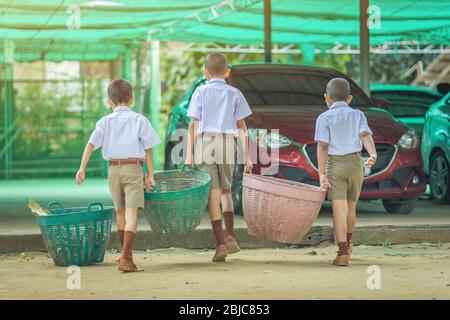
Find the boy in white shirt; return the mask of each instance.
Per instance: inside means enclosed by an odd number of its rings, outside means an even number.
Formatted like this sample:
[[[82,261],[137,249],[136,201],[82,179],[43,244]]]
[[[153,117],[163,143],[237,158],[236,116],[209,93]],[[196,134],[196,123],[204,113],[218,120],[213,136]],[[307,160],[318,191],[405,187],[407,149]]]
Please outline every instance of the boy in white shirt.
[[[233,232],[234,222],[234,207],[231,195],[231,188],[235,162],[235,138],[239,136],[244,152],[245,170],[250,173],[252,166],[248,150],[248,136],[247,129],[244,119],[252,113],[249,106],[242,93],[236,88],[229,86],[225,81],[230,72],[225,54],[214,53],[208,55],[205,62],[205,78],[209,81],[205,85],[198,87],[192,95],[188,113],[191,118],[189,126],[186,165],[191,166],[198,164],[200,169],[208,173],[211,177],[211,187],[209,197],[209,211],[216,242],[216,251],[212,261],[217,262],[224,261],[228,253],[237,253],[240,249]],[[223,238],[222,223],[222,211],[224,217],[227,237]],[[195,147],[195,160],[194,157],[194,145]]]
[[[113,112],[99,120],[85,148],[80,167],[76,175],[76,181],[79,185],[84,182],[87,165],[93,151],[101,147],[103,158],[109,162],[108,179],[110,189],[116,210],[116,222],[122,247],[122,251],[118,267],[119,271],[128,272],[138,271],[132,257],[132,249],[137,230],[137,216],[139,208],[144,208],[144,187],[149,189],[155,184],[152,157],[152,148],[160,143],[160,138],[146,117],[130,110],[130,105],[134,103],[131,84],[124,80],[114,80],[108,87],[108,102]],[[148,174],[144,177],[143,161],[147,164]]]

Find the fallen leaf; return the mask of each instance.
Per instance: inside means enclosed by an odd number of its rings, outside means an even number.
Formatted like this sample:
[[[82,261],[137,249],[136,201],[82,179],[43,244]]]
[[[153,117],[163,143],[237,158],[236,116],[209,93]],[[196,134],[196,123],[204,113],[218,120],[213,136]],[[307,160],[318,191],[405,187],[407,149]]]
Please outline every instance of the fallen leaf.
[[[36,201],[29,199],[28,204],[28,206],[34,214],[41,216],[46,216],[50,215],[50,212],[47,210],[42,208]]]

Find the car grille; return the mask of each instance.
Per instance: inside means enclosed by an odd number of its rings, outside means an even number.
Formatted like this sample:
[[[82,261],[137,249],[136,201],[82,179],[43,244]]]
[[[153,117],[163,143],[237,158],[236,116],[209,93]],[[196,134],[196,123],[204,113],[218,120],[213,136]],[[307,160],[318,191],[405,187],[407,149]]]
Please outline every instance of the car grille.
[[[412,167],[397,168],[393,173],[388,179],[376,182],[368,183],[364,183],[362,189],[364,191],[378,191],[392,189],[404,188],[407,184],[408,180],[413,173],[418,174],[416,170]],[[319,181],[313,179],[304,168],[279,166],[279,173],[276,177],[298,182],[299,182],[316,186],[319,186]]]
[[[372,168],[370,177],[387,169],[395,156],[396,152],[396,146],[389,144],[376,144],[377,155],[378,155],[377,161]],[[317,143],[309,144],[304,146],[304,151],[312,164],[317,170]],[[368,156],[367,152],[363,147],[362,154],[364,156]]]

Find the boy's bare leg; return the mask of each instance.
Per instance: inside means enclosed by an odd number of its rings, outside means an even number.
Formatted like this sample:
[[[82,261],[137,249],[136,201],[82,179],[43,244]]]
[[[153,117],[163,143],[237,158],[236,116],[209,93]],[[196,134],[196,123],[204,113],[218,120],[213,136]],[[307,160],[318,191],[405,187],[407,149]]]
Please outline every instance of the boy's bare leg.
[[[125,213],[125,222],[124,243],[119,265],[119,270],[124,271],[132,272],[133,271],[137,271],[137,269],[133,262],[131,258],[132,256],[132,250],[134,242],[136,236],[137,226],[137,218],[138,208],[126,208]]]
[[[122,249],[123,247],[124,242],[125,222],[125,210],[124,208],[122,209],[117,209],[116,212],[116,223],[120,241],[121,247]]]
[[[348,255],[347,236],[347,225],[348,209],[347,200],[332,200],[333,220],[333,224],[335,236],[338,244],[339,250],[339,255]]]
[[[222,190],[218,188],[210,189],[209,198],[209,211],[211,223],[216,241],[216,251],[213,260],[215,262],[224,261],[227,254],[223,233],[222,224],[222,212],[220,206],[220,202]]]
[[[225,244],[227,245],[228,253],[232,254],[240,251],[240,248],[236,240],[234,233],[234,205],[230,189],[222,189],[222,195],[221,197],[223,214],[225,222],[226,232]]]
[[[356,217],[356,201],[348,200],[347,201],[348,212],[347,219],[347,234],[349,234],[353,233],[354,225],[355,227]]]
[[[208,203],[209,209],[210,219],[211,221],[222,220],[222,212],[220,207],[221,189],[217,188],[213,189],[211,189],[209,193],[209,199]]]
[[[353,249],[352,236],[356,220],[356,201],[348,200],[347,201],[348,212],[347,219],[347,242],[349,250],[349,254],[350,256]]]
[[[125,223],[126,221],[125,228],[125,232],[131,232],[136,233],[137,231],[137,224],[138,208],[126,208],[125,213]]]

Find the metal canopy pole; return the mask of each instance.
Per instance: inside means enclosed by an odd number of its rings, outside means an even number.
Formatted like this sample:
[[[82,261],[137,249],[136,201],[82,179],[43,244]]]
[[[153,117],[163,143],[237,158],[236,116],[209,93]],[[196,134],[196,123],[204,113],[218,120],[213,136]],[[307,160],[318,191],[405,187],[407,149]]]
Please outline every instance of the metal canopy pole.
[[[141,45],[139,45],[136,55],[136,79],[134,93],[134,102],[135,110],[138,112],[142,113],[143,111],[142,105],[141,102],[141,94],[142,78],[142,74],[141,70],[142,66],[141,61]]]
[[[132,81],[132,50],[130,45],[126,45],[125,51],[123,56],[122,75],[123,79],[124,79],[130,82]]]
[[[159,117],[160,113],[161,101],[160,71],[160,42],[156,40],[149,39],[150,43],[151,50],[150,65],[150,97],[149,101],[150,105],[149,107],[150,113],[150,120],[157,133],[160,134]],[[160,160],[161,143],[153,149],[153,160],[155,169],[162,169],[162,164]]]
[[[370,50],[368,22],[368,4],[369,0],[360,0],[360,70],[361,88],[370,96],[370,63],[369,65],[370,57]]]
[[[6,179],[10,179],[12,175],[12,141],[16,138],[12,136],[12,122],[13,94],[13,73],[14,43],[11,41],[5,40],[4,49],[5,64],[4,71],[4,78],[5,82],[4,91],[4,147],[5,145],[4,161],[5,175]]]
[[[272,36],[271,15],[271,0],[264,0],[264,48],[265,62],[272,62]]]

